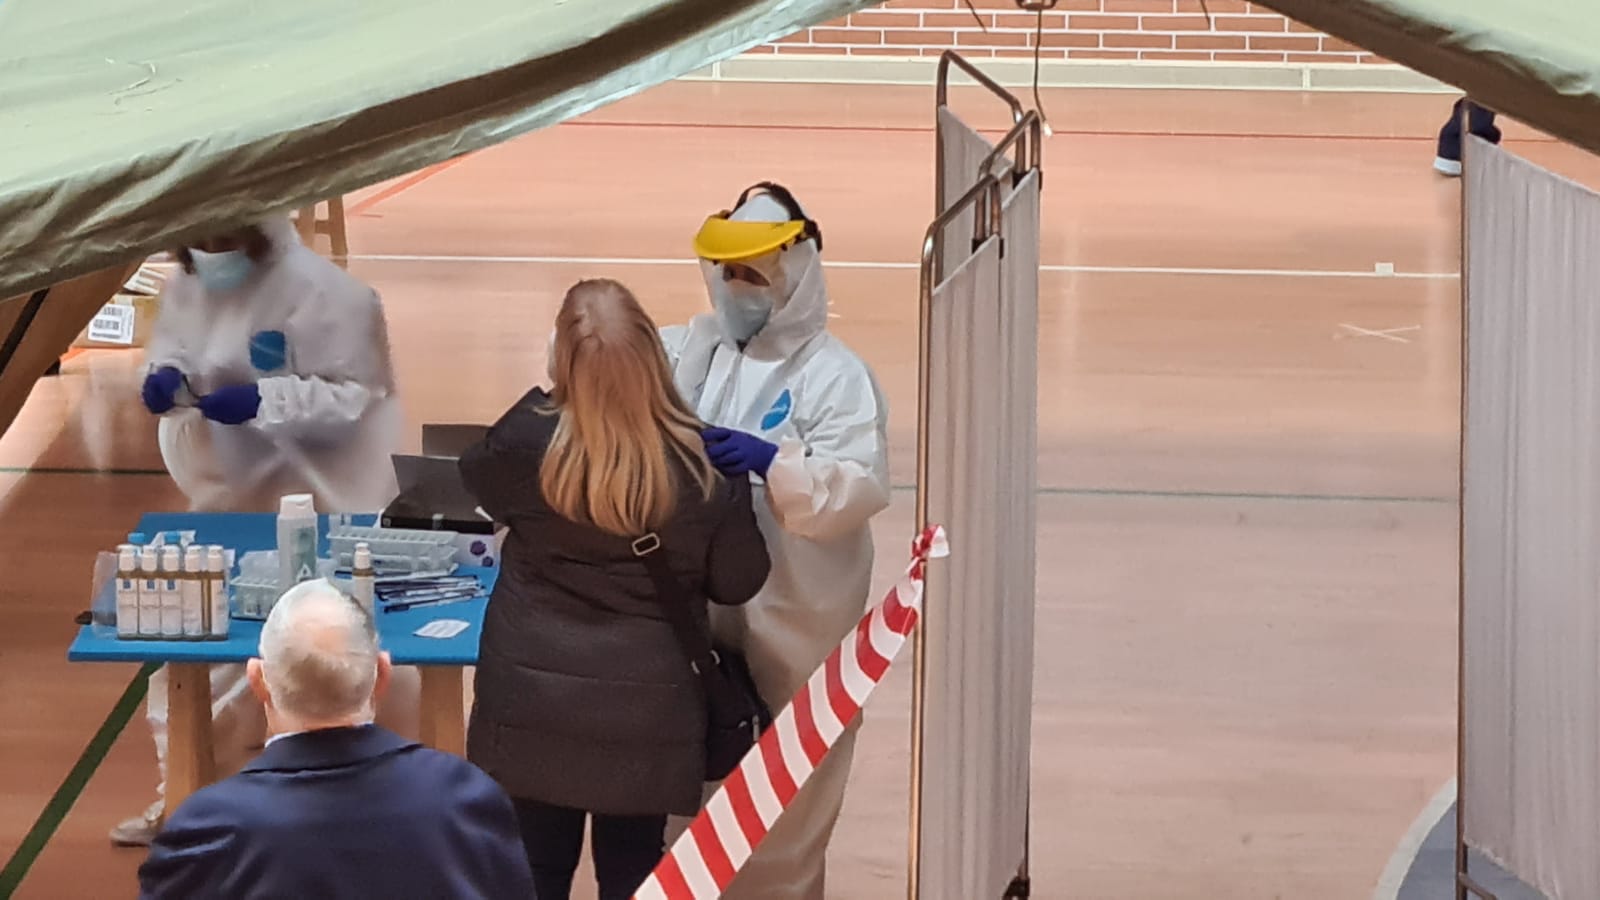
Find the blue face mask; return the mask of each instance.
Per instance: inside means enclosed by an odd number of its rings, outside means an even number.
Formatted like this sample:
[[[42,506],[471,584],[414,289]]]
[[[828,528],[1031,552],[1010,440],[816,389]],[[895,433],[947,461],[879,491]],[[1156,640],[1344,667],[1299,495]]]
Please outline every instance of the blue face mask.
[[[217,253],[210,253],[196,249],[190,249],[195,274],[208,291],[225,293],[235,291],[248,281],[255,269],[255,262],[241,249]]]

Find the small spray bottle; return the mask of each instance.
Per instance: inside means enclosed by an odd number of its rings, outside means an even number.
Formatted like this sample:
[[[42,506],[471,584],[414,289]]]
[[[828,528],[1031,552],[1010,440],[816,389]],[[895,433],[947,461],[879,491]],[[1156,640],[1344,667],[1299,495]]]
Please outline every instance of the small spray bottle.
[[[182,572],[180,552],[178,546],[163,546],[160,555],[159,587],[160,607],[160,633],[163,638],[181,638],[183,634],[183,609],[180,585]]]
[[[375,613],[375,572],[373,568],[372,556],[369,544],[365,542],[357,542],[353,551],[352,568],[352,595],[361,607],[370,615]]]
[[[202,548],[196,545],[190,545],[183,550],[183,569],[179,583],[182,613],[182,634],[185,639],[195,640],[208,638],[209,634],[206,621],[208,611],[205,599],[205,584],[204,559]]]
[[[138,606],[139,611],[138,618],[139,636],[147,638],[159,637],[161,633],[161,623],[162,601],[158,553],[155,548],[143,546],[139,554]]]
[[[224,548],[214,544],[206,549],[206,571],[205,575],[207,587],[206,598],[209,608],[208,627],[210,637],[215,640],[225,640],[229,635],[230,607],[225,575],[225,565]]]
[[[116,593],[117,635],[119,639],[131,639],[139,637],[139,579],[137,549],[128,543],[118,547],[118,565],[115,586]]]

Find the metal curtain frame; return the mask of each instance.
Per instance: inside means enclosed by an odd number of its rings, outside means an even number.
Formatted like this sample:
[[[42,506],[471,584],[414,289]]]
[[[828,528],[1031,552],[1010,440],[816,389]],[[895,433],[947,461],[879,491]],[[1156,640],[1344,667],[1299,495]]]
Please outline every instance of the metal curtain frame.
[[[1006,103],[1012,113],[1014,123],[1021,121],[1024,114],[1024,109],[1020,101],[1002,86],[976,66],[952,50],[946,50],[940,56],[936,76],[936,106],[941,107],[948,106],[949,71],[952,66],[959,68],[976,82]]]
[[[952,67],[959,69],[983,88],[1005,103],[1011,115],[1013,128],[1023,122],[1027,114],[1020,100],[975,65],[952,50],[946,50],[940,56],[936,73],[936,105],[935,120],[937,124],[937,110],[949,107],[950,76]],[[936,125],[935,156],[935,204],[934,215],[938,216],[944,212],[942,206],[945,194],[944,173],[944,145],[938,138]],[[934,272],[936,283],[944,277],[942,252],[935,261],[936,268]]]
[[[1458,478],[1458,653],[1456,822],[1455,827],[1455,900],[1469,900],[1470,895],[1487,900],[1498,900],[1497,896],[1476,882],[1469,873],[1469,854],[1466,840],[1467,730],[1466,725],[1468,700],[1466,654],[1467,613],[1466,598],[1466,470],[1469,385],[1471,282],[1470,258],[1469,175],[1477,161],[1468,124],[1470,101],[1461,105],[1460,112],[1464,168],[1461,179],[1460,230],[1461,264],[1461,374]]]
[[[996,145],[994,149],[981,165],[980,172],[991,173],[996,163],[1015,145],[1016,151],[1012,166],[1012,179],[1014,187],[1032,171],[1042,168],[1043,130],[1043,119],[1037,111],[1028,111]]]
[[[931,431],[932,324],[934,291],[940,282],[936,274],[943,255],[939,237],[945,228],[969,207],[975,208],[974,247],[995,236],[1002,240],[1002,186],[992,174],[985,174],[969,191],[933,220],[925,232],[921,250],[919,322],[918,413],[916,456],[917,481],[915,514],[919,529],[928,521],[929,494],[927,489]],[[925,602],[913,639],[913,672],[910,811],[908,877],[908,897],[913,900],[920,898],[920,877],[924,735],[924,713],[926,670],[926,630],[931,611]]]
[[[915,514],[919,529],[928,521],[928,476],[931,435],[932,320],[934,291],[946,275],[942,234],[946,228],[970,207],[975,209],[974,246],[992,237],[1000,237],[1004,254],[1003,203],[1007,188],[993,172],[995,164],[1014,144],[1017,148],[1010,181],[1012,188],[1031,172],[1041,169],[1043,135],[1042,120],[1038,112],[1025,110],[1020,101],[982,71],[952,50],[942,53],[937,70],[935,115],[949,105],[949,79],[951,67],[958,68],[1006,104],[1014,124],[973,176],[974,184],[948,208],[942,208],[946,189],[943,144],[936,138],[935,218],[925,231],[921,251],[920,279],[918,428],[916,453],[917,489]],[[921,847],[923,766],[925,742],[924,706],[926,691],[926,630],[930,615],[937,615],[925,603],[920,623],[913,635],[913,688],[908,889],[909,900],[919,900]],[[1027,897],[1028,849],[1026,845],[1017,878],[1007,890],[1006,897]]]

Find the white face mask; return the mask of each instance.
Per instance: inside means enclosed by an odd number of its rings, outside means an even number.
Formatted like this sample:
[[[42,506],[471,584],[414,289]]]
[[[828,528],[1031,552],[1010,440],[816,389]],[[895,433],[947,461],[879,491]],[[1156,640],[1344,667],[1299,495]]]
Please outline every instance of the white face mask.
[[[195,274],[207,290],[214,292],[232,292],[241,287],[255,271],[255,263],[242,249],[216,253],[210,253],[196,249],[190,249]]]
[[[781,254],[775,253],[747,262],[743,266],[756,272],[768,281],[768,285],[759,285],[740,278],[727,278],[727,267],[720,265],[706,265],[704,271],[712,304],[728,336],[738,343],[747,342],[764,328],[775,311],[783,308],[789,293],[787,274],[783,267]]]
[[[772,287],[759,287],[743,281],[723,279],[719,272],[710,286],[711,301],[727,335],[735,341],[742,343],[752,339],[767,323],[775,306]]]

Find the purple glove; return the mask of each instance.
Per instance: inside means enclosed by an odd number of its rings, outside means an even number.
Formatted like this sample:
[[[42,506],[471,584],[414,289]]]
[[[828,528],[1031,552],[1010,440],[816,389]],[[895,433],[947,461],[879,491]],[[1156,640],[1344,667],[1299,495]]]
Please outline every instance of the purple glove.
[[[765,477],[778,449],[777,445],[745,432],[721,428],[709,428],[701,432],[708,455],[714,466],[723,474],[730,477],[746,474],[752,472]]]
[[[258,386],[253,383],[221,388],[199,399],[198,406],[205,418],[222,424],[235,425],[247,422],[255,418],[258,412],[261,400]]]
[[[144,380],[141,392],[142,402],[153,415],[163,415],[175,407],[175,396],[182,383],[182,374],[178,369],[168,366],[152,372]]]

